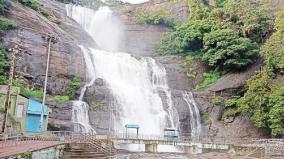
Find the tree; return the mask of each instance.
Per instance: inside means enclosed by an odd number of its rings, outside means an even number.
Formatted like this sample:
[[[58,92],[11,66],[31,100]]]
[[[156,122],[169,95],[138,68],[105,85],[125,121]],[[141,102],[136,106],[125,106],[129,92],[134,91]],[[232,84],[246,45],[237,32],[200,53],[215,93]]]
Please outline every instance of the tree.
[[[269,127],[271,130],[271,132],[272,136],[276,136],[281,135],[284,133],[284,89],[283,82],[282,84],[274,86],[274,88],[270,97],[268,106],[270,109],[268,116],[269,114]]]
[[[271,79],[270,79],[269,75],[267,71],[263,71],[255,76],[248,80],[246,86],[247,90],[243,97],[238,100],[237,104],[240,111],[244,113],[248,113],[251,117],[254,124],[257,128],[265,128],[270,130],[272,136],[282,135],[284,132],[284,89],[283,82],[279,84]]]
[[[270,71],[276,73],[279,71],[283,71],[284,69],[284,24],[284,6],[277,14],[275,22],[275,28],[276,32],[271,36],[261,48],[261,53],[263,56],[265,60],[267,66]]]
[[[256,75],[246,82],[246,88],[247,90],[243,97],[239,99],[238,104],[240,111],[245,113],[249,113],[251,116],[255,126],[259,128],[268,128],[268,117],[269,109],[267,104],[269,101],[269,92],[270,94],[272,88],[271,87],[269,79],[267,72],[263,72]]]
[[[224,4],[224,8],[220,8],[213,10],[211,15],[219,26],[222,28],[228,28],[233,29],[237,31],[244,37],[249,38],[255,42],[262,43],[266,38],[273,30],[274,19],[270,4],[265,2],[261,0],[229,0]]]
[[[160,47],[158,51],[161,54],[177,54],[184,53],[188,51],[194,51],[199,50],[203,48],[203,38],[204,34],[210,32],[210,31],[215,29],[215,27],[214,22],[209,19],[205,19],[203,20],[199,20],[191,21],[186,23],[180,24],[175,27],[173,32],[166,33],[162,39]]]
[[[258,52],[258,45],[250,40],[251,39],[239,37],[238,32],[237,34],[234,30],[228,29],[221,29],[223,30],[218,30],[205,34],[204,41],[204,50],[205,52],[203,56],[203,60],[207,61],[209,65],[220,70],[239,70],[243,68],[252,63],[253,63],[253,59],[256,55]]]

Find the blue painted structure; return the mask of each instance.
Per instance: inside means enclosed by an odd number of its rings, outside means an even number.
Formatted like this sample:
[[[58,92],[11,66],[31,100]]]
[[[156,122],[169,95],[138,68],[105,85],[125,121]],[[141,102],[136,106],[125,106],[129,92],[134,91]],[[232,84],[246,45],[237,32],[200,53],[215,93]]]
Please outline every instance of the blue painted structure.
[[[42,103],[34,99],[31,99],[30,97],[29,101],[27,113],[26,118],[26,126],[25,131],[30,132],[35,132],[33,133],[45,131],[47,130],[47,120],[48,110],[47,106],[43,106]],[[42,107],[44,108],[43,115],[44,113],[43,120],[43,129],[40,129],[40,121],[42,110],[43,110]]]
[[[126,124],[125,127],[128,128],[132,128],[139,129],[139,125],[137,124]]]
[[[179,136],[179,131],[175,129],[171,128],[165,128],[164,131],[164,139],[168,140],[177,139]]]
[[[140,128],[138,124],[127,124],[125,125],[126,131],[126,137],[128,137],[128,131],[129,127],[131,129],[136,129],[137,139],[138,137],[139,132],[139,128]]]

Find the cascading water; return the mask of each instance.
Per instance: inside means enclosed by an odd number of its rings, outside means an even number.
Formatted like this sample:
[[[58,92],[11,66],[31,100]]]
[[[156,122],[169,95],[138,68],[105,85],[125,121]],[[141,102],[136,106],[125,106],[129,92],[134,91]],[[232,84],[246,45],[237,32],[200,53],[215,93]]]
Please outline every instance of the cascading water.
[[[102,7],[96,12],[90,9],[78,6],[67,6],[67,14],[74,19],[91,35],[102,50],[81,47],[84,54],[85,61],[89,71],[94,78],[101,78],[105,80],[114,95],[116,99],[115,108],[119,110],[119,116],[115,122],[115,130],[118,131],[123,132],[125,124],[135,123],[140,125],[140,133],[162,136],[164,128],[169,127],[176,128],[178,125],[178,119],[174,120],[174,113],[172,101],[169,89],[167,85],[165,69],[157,64],[153,58],[142,58],[138,60],[129,54],[117,52],[105,51],[108,50],[118,50],[117,44],[120,38],[114,38],[112,42],[105,39],[113,39],[111,37],[121,37],[121,31],[116,28],[121,29],[121,24],[113,17],[112,12],[108,7]],[[165,109],[163,105],[162,99],[159,94],[162,90],[166,95],[167,108]],[[99,33],[104,36],[97,36],[99,30],[106,33]],[[102,22],[102,20],[106,20],[106,22]]]
[[[200,136],[202,131],[200,130],[202,129],[201,124],[200,113],[198,108],[197,105],[196,101],[195,101],[193,96],[191,92],[184,92],[183,94],[183,98],[186,102],[188,104],[190,115],[191,134],[191,137],[194,139],[198,139]]]
[[[92,85],[94,81],[95,77],[93,66],[91,64],[90,58],[89,56],[84,49],[86,49],[84,47],[80,46],[83,51],[84,55],[84,58],[86,62],[87,70],[87,76],[86,78],[89,82],[82,88],[80,96],[78,101],[73,101],[72,114],[72,121],[75,125],[74,126],[74,130],[75,132],[90,133],[95,133],[95,131],[92,127],[89,122],[89,105],[81,99],[83,99],[87,87]]]
[[[67,5],[67,15],[71,17],[79,23],[92,37],[96,42],[100,49],[88,48],[81,46],[85,59],[89,81],[88,85],[92,85],[92,84],[96,78],[100,78],[104,79],[115,98],[114,108],[117,113],[115,117],[114,126],[114,131],[123,132],[125,124],[139,124],[140,128],[139,130],[140,134],[145,134],[162,136],[165,128],[173,128],[178,129],[179,123],[177,112],[174,108],[170,90],[167,83],[167,76],[165,68],[157,63],[155,60],[149,57],[138,59],[127,53],[118,52],[120,39],[122,36],[122,24],[113,15],[111,10],[107,7],[102,7],[97,11],[78,6]],[[191,118],[192,126],[193,136],[199,133],[200,122],[196,123],[195,118],[199,116],[199,112],[190,94],[184,94],[184,99],[189,106],[191,112],[196,112],[191,114],[192,120]],[[85,92],[87,85],[83,89]],[[81,97],[85,94],[81,93]]]

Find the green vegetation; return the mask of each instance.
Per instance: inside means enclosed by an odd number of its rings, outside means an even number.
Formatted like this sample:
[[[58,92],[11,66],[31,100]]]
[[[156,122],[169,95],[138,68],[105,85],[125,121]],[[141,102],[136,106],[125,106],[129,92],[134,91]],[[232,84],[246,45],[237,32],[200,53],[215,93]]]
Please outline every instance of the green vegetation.
[[[230,98],[225,101],[225,107],[228,108],[232,108],[237,106],[237,102],[240,97],[238,96],[234,96]]]
[[[3,15],[4,11],[5,4],[5,0],[0,0],[0,15]]]
[[[251,78],[247,83],[247,90],[244,96],[238,100],[238,105],[241,112],[247,113],[251,116],[255,126],[259,128],[265,128],[271,130],[271,133],[273,136],[282,135],[284,131],[284,115],[283,117],[284,110],[284,87],[283,82],[279,83],[275,82],[271,79],[266,71],[264,71]]]
[[[214,28],[214,22],[209,19],[206,19],[202,20],[190,21],[185,23],[179,24],[175,27],[173,32],[165,33],[161,42],[160,48],[158,49],[158,53],[162,55],[169,54],[183,54],[187,52],[198,51],[200,51],[203,47],[203,38],[205,33],[211,32]]]
[[[210,121],[208,112],[204,112],[206,113],[202,113],[201,120],[202,123],[206,124],[210,124],[211,121]]]
[[[98,110],[102,105],[102,103],[100,101],[96,100],[94,101],[90,104],[90,108],[94,111]]]
[[[198,73],[197,72],[193,70],[189,70],[187,73],[187,77],[190,78],[195,78],[196,77]]]
[[[264,128],[270,130],[272,136],[280,136],[284,134],[284,87],[283,74],[282,74],[284,66],[284,50],[283,46],[284,42],[283,40],[284,34],[283,29],[284,31],[284,7],[277,14],[275,22],[275,31],[273,34],[261,48],[261,53],[264,57],[266,66],[263,71],[254,76],[249,80],[247,81],[246,86],[247,91],[245,92],[244,96],[240,98],[237,102],[238,109],[242,112],[250,115],[255,126],[259,128]]]
[[[246,67],[253,62],[259,50],[259,46],[257,43],[263,42],[273,29],[273,16],[269,5],[260,1],[244,0],[218,0],[216,7],[207,5],[198,0],[188,0],[190,6],[191,16],[189,21],[178,25],[175,27],[173,32],[166,33],[163,38],[158,52],[163,55],[168,54],[190,54],[190,52],[201,52],[202,58],[213,70],[237,71]]]
[[[240,97],[238,96],[234,96],[230,98],[225,101],[225,108],[222,118],[223,119],[227,117],[234,117],[240,113],[240,111],[237,106],[237,103]]]
[[[270,72],[271,73],[275,73],[279,71],[283,71],[284,69],[284,24],[284,6],[281,11],[277,14],[275,26],[276,33],[275,31],[273,34],[261,48],[261,53],[265,59],[266,64]]]
[[[30,89],[23,85],[21,85],[20,88],[20,94],[25,95],[23,96],[31,97],[36,99],[40,99],[40,101],[43,97],[43,90],[41,89]]]
[[[175,18],[174,17],[170,15],[170,13],[165,10],[157,10],[159,11],[152,12],[146,9],[139,9],[141,10],[137,10],[135,15],[135,19],[137,23],[142,24],[160,25],[162,25],[166,26],[171,27],[175,26],[176,22]]]
[[[69,101],[69,96],[55,96],[54,99],[57,103],[63,103],[67,101]]]
[[[256,43],[252,43],[250,39],[246,38],[239,37],[238,32],[237,34],[234,30],[228,29],[223,29],[221,30],[217,30],[209,33],[205,35],[204,40],[204,48],[205,52],[203,56],[203,60],[207,62],[209,66],[211,66],[216,69],[221,70],[239,70],[243,68],[252,63],[254,58],[258,52],[258,46]]]
[[[205,88],[209,85],[215,82],[221,77],[221,73],[217,71],[212,71],[208,73],[203,73],[203,75],[204,79],[202,83],[196,86],[196,90],[200,90],[199,91],[204,89]]]
[[[81,81],[80,77],[75,77],[67,84],[66,89],[66,94],[71,98],[73,98],[74,97],[76,92],[80,87]]]
[[[40,7],[40,5],[38,1],[39,0],[18,0],[18,2],[28,7],[33,9],[34,10],[39,11]]]
[[[273,18],[273,13],[270,6],[269,2],[262,1],[246,0],[228,0],[222,4],[225,7],[214,9],[211,14],[211,15],[214,20],[219,27],[223,29],[227,28],[232,29],[240,33],[241,37],[249,38],[253,41],[260,43],[264,41],[268,34],[272,32],[273,28],[274,19]]]
[[[187,63],[189,64],[193,62],[194,61],[198,60],[202,60],[202,57],[203,53],[198,51],[194,52],[189,52],[187,56],[185,58]]]
[[[211,102],[214,106],[218,106],[222,104],[222,99],[218,97],[215,97],[211,99]]]
[[[7,69],[8,65],[8,59],[6,50],[4,48],[0,47],[0,74],[1,76],[3,74],[5,69]],[[2,81],[2,77],[0,76],[0,81]]]
[[[0,30],[10,30],[18,28],[17,27],[16,23],[8,19],[1,16],[0,17]]]
[[[224,111],[222,118],[223,119],[227,117],[235,117],[239,112],[237,108],[226,108]]]

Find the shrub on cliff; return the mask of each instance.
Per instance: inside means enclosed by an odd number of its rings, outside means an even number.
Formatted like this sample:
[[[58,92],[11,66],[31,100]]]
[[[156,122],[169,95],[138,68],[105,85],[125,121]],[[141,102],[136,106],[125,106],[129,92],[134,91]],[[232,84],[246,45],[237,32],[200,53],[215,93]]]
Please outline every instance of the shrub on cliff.
[[[248,113],[250,115],[255,126],[259,128],[265,128],[271,131],[271,135],[274,136],[282,135],[284,132],[284,87],[283,82],[279,83],[272,80],[266,71],[263,71],[252,78],[248,80],[246,85],[247,91],[243,97],[238,100],[239,110],[244,113]]]
[[[15,22],[1,16],[0,17],[0,30],[10,30],[18,28],[17,27],[16,23]]]
[[[4,10],[5,2],[5,0],[0,0],[0,15],[3,14]]]
[[[261,53],[265,59],[266,64],[270,71],[274,73],[276,73],[279,71],[284,71],[284,26],[284,6],[278,13],[275,22],[275,28],[276,32],[271,36],[261,48]]]
[[[203,56],[203,60],[207,61],[208,65],[218,69],[219,70],[239,70],[243,68],[252,63],[253,63],[253,59],[256,55],[258,52],[258,45],[250,40],[251,39],[239,37],[238,32],[237,34],[234,30],[228,29],[224,29],[222,30],[217,30],[209,33],[205,35],[204,40],[204,47],[205,53]]]
[[[163,55],[168,54],[177,54],[184,53],[188,51],[195,51],[199,50],[203,48],[203,40],[204,34],[210,32],[215,29],[214,24],[214,22],[209,19],[203,19],[205,20],[200,20],[192,21],[178,25],[175,27],[173,32],[166,33],[163,38],[161,42],[160,48],[158,50],[159,53]]]
[[[38,1],[39,0],[19,0],[17,1],[24,5],[33,9],[34,10],[38,11],[40,7],[40,5]]]
[[[266,38],[273,30],[274,21],[273,14],[270,6],[270,2],[266,1],[242,0],[228,0],[222,5],[225,7],[214,9],[211,14],[211,15],[214,20],[219,27],[232,29],[239,32],[242,37],[250,38],[252,40],[261,44]]]
[[[66,88],[66,92],[69,97],[72,98],[74,97],[76,92],[80,87],[81,81],[80,77],[75,77],[67,84]]]
[[[172,27],[175,26],[176,22],[175,18],[172,16],[171,15],[168,11],[164,10],[160,10],[153,12],[151,12],[147,10],[144,10],[140,9],[142,10],[137,10],[135,15],[135,19],[137,23],[142,24],[159,25],[163,25],[168,27]]]
[[[7,69],[7,68],[9,64],[8,63],[8,59],[6,51],[4,48],[0,47],[0,75],[3,75],[4,70]]]

